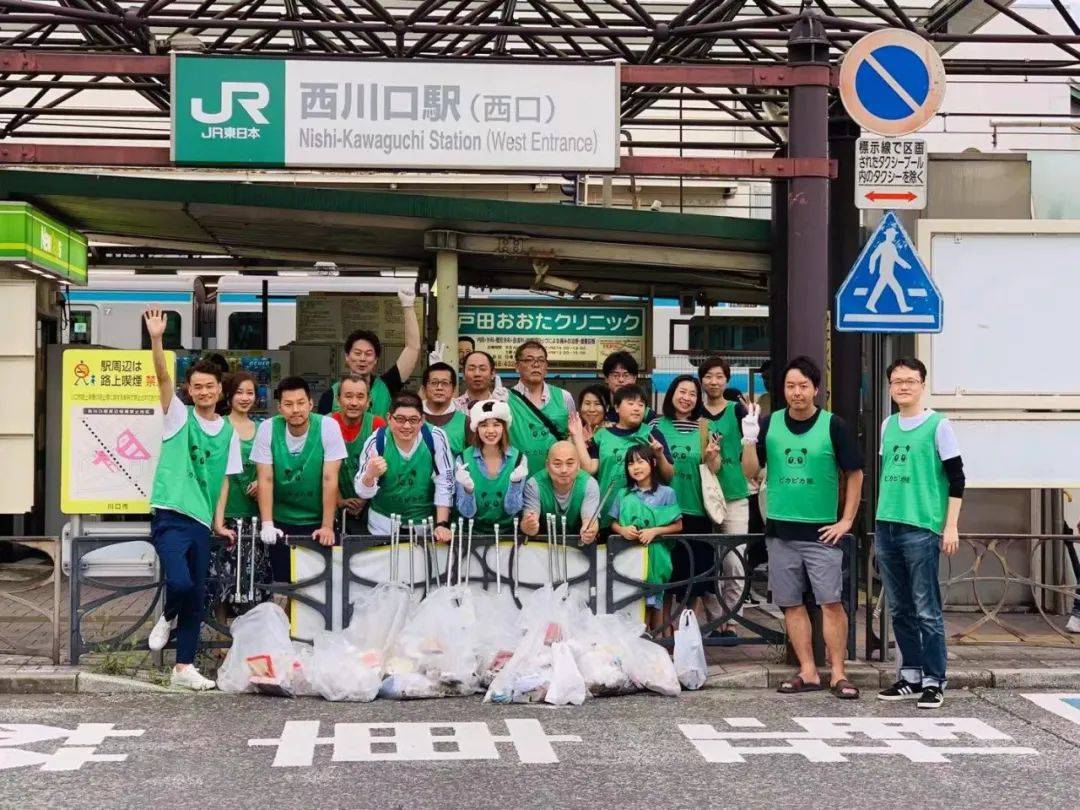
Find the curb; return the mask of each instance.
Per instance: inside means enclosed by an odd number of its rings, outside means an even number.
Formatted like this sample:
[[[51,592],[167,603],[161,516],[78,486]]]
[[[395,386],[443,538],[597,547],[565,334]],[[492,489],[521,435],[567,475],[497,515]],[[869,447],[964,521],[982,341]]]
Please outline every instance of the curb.
[[[175,690],[134,678],[93,673],[69,667],[0,669],[0,694],[125,694],[142,693],[165,694],[186,694],[185,690]],[[952,669],[948,674],[950,688],[1045,689],[1075,689],[1080,682],[1080,668],[1003,668],[984,669]],[[704,689],[774,689],[794,672],[794,668],[787,665],[737,664],[723,666],[711,665]],[[875,690],[889,685],[895,680],[895,672],[891,666],[852,664],[847,669],[848,678],[863,690]],[[828,676],[828,669],[821,669],[823,679]]]
[[[0,667],[0,694],[111,694],[134,693],[157,693],[174,694],[173,690],[134,678],[108,675],[84,671],[71,667],[43,667],[6,670]]]
[[[949,687],[953,689],[987,688],[1010,689],[1075,689],[1080,682],[1080,668],[959,668],[948,670]],[[783,680],[792,676],[796,670],[793,666],[770,664],[737,664],[723,666],[711,664],[705,688],[742,689],[776,689]],[[858,663],[847,666],[847,677],[862,690],[874,690],[891,685],[897,679],[893,666],[886,666]],[[823,679],[830,673],[826,667],[821,670]]]

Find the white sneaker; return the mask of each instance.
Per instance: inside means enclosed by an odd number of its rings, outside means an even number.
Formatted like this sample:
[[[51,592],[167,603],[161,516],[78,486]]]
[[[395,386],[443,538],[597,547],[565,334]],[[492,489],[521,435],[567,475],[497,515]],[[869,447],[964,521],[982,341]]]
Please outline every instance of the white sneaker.
[[[190,665],[179,669],[174,668],[170,680],[170,687],[189,689],[195,691],[206,691],[216,688],[215,682],[202,676],[193,665]]]
[[[177,624],[176,618],[170,621],[162,615],[157,621],[151,631],[148,640],[148,645],[150,650],[155,652],[164,649],[168,642],[171,631],[175,629]]]
[[[1066,631],[1072,633],[1080,634],[1080,616],[1073,615],[1070,618],[1065,627]]]

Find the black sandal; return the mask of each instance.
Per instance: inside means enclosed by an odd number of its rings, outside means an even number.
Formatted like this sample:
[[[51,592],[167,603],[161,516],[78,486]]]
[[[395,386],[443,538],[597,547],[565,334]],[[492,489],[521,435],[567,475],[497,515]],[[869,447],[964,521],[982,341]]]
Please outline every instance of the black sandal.
[[[859,688],[846,678],[844,678],[831,685],[830,691],[836,698],[844,700],[854,700],[859,699],[861,694]]]

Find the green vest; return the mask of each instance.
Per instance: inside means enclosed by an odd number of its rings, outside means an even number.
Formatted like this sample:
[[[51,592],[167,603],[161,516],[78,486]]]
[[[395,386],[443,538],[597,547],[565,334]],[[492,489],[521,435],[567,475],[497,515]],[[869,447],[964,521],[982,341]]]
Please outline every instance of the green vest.
[[[767,515],[768,519],[794,522],[832,524],[838,519],[839,473],[830,434],[832,413],[822,410],[808,434],[794,435],[786,426],[786,409],[775,412],[770,418],[766,439],[767,483]]]
[[[479,534],[494,534],[494,523],[499,525],[500,535],[505,537],[513,528],[513,515],[508,515],[504,509],[504,500],[510,485],[510,476],[522,458],[520,451],[511,455],[494,479],[488,478],[486,465],[478,461],[470,448],[465,462],[474,483],[473,495],[477,509],[474,519],[474,527]]]
[[[933,412],[921,425],[910,431],[901,430],[898,415],[893,415],[888,418],[884,432],[882,452],[882,464],[876,520],[901,523],[926,529],[941,535],[945,522],[949,497],[947,480],[936,445],[936,430],[944,416]]]
[[[365,442],[372,432],[372,427],[374,416],[369,408],[362,416],[361,426],[354,441],[345,441],[347,456],[342,460],[339,470],[339,494],[344,499],[357,498],[354,486],[355,478],[359,470],[359,457]]]
[[[666,440],[673,459],[674,475],[670,484],[675,493],[683,514],[698,516],[706,516],[701,489],[701,475],[699,467],[701,463],[700,431],[679,432],[672,420],[662,416],[656,423],[656,427]]]
[[[511,445],[522,452],[526,457],[530,476],[545,468],[547,455],[551,446],[559,439],[567,438],[568,432],[568,412],[565,406],[563,389],[549,384],[548,389],[549,396],[547,402],[540,410],[555,426],[560,431],[560,436],[556,437],[526,403],[515,393],[509,393],[508,402],[512,417],[509,435]]]
[[[432,477],[434,470],[434,458],[422,436],[418,434],[416,438],[417,446],[411,457],[407,459],[402,457],[392,436],[386,428],[379,428],[387,431],[385,447],[382,454],[387,463],[387,470],[379,480],[379,489],[370,507],[381,515],[399,514],[406,525],[411,518],[417,524],[433,514],[434,484]]]
[[[633,526],[639,529],[661,527],[672,523],[682,517],[679,505],[656,507],[649,506],[641,498],[636,490],[632,489],[623,493],[620,502],[618,523],[623,526]],[[648,547],[646,583],[662,583],[670,580],[673,569],[671,553],[675,540],[667,538],[656,538]]]
[[[212,525],[228,462],[229,448],[233,432],[232,426],[227,420],[215,437],[207,434],[198,423],[192,407],[188,407],[185,425],[175,434],[162,442],[158,464],[155,473],[151,496],[151,506],[181,513],[208,527]]]
[[[392,398],[389,389],[380,377],[372,376],[369,388],[369,403],[366,413],[385,418],[389,410]],[[332,413],[341,411],[338,395],[340,386],[340,380],[331,384],[332,398]]]
[[[578,534],[582,526],[581,512],[588,481],[590,477],[585,471],[579,470],[572,486],[569,500],[565,509],[560,508],[550,476],[546,468],[532,477],[536,484],[541,506],[541,529],[547,528],[544,516],[550,514],[556,516],[561,532],[561,519],[565,516],[567,523],[567,533]]]
[[[322,476],[324,456],[321,422],[324,417],[317,414],[311,414],[304,445],[296,455],[289,452],[285,437],[287,426],[283,416],[272,417],[271,451],[273,464],[274,487],[273,494],[273,518],[276,523],[299,525],[321,524],[323,515],[322,492]]]
[[[596,432],[593,439],[599,451],[598,481],[602,502],[599,522],[600,528],[607,528],[612,523],[608,507],[626,487],[625,457],[627,450],[635,444],[649,444],[651,429],[648,424],[642,423],[634,433],[627,435],[616,435],[606,428],[601,429]]]
[[[465,452],[467,418],[464,412],[460,411],[456,411],[450,421],[439,427],[446,434],[451,455],[454,459],[460,456]]]
[[[253,436],[251,439],[240,439],[239,443],[243,465],[243,472],[229,476],[229,489],[225,509],[225,517],[231,519],[237,519],[257,517],[259,513],[257,499],[246,494],[247,487],[257,479],[256,464],[249,459],[254,440]]]
[[[749,494],[749,484],[742,470],[741,462],[742,446],[742,437],[735,411],[735,405],[729,402],[722,413],[717,416],[710,416],[711,428],[721,434],[720,446],[721,466],[718,476],[726,502],[747,498]]]

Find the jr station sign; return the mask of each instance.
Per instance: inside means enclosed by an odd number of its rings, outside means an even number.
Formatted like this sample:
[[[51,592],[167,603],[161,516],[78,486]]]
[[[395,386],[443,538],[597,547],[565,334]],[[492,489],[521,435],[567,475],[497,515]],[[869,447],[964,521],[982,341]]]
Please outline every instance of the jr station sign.
[[[192,165],[258,165],[274,167],[382,167],[398,169],[480,169],[612,171],[619,160],[619,71],[614,65],[560,65],[370,62],[318,59],[261,59],[173,55],[172,156],[174,163]]]

